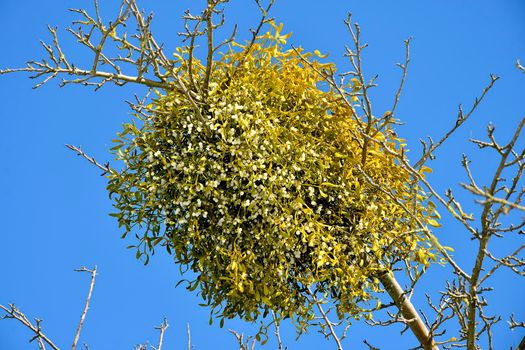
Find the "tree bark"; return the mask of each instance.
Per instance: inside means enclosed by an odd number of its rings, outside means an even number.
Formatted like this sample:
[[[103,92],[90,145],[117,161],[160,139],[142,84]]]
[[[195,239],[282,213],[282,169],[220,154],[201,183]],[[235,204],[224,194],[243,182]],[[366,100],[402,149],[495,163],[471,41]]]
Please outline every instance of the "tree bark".
[[[378,277],[386,291],[393,300],[402,315],[406,320],[409,327],[418,340],[422,347],[426,350],[439,350],[439,347],[435,343],[426,326],[419,315],[417,311],[411,302],[406,296],[404,291],[399,284],[392,273],[389,270]]]

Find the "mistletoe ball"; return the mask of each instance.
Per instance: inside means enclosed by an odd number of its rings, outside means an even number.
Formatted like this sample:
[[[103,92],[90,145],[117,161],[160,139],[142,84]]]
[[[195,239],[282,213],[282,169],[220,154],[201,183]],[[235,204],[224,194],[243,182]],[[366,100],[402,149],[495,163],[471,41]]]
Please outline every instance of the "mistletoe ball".
[[[358,100],[326,86],[324,74],[335,69],[334,65],[318,62],[319,52],[307,53],[300,49],[283,49],[287,36],[280,35],[280,27],[275,26],[273,31],[258,38],[252,46],[235,44],[214,63],[211,71],[196,58],[188,62],[186,49],[179,49],[175,55],[177,74],[188,90],[157,91],[157,96],[118,136],[114,149],[123,166],[121,170],[110,175],[109,190],[115,202],[116,216],[126,232],[136,235],[137,257],[149,257],[156,247],[163,246],[172,254],[182,270],[190,273],[189,289],[197,289],[205,301],[220,318],[239,317],[254,321],[265,311],[273,311],[282,316],[295,316],[307,320],[312,318],[312,295],[322,293],[333,300],[340,314],[358,317],[366,312],[363,306],[379,288],[377,276],[394,263],[405,259],[426,264],[431,250],[418,225],[430,221],[435,209],[391,150],[400,151],[404,144],[394,134],[381,131],[356,115],[353,105]],[[358,94],[360,87],[354,80],[348,94]]]

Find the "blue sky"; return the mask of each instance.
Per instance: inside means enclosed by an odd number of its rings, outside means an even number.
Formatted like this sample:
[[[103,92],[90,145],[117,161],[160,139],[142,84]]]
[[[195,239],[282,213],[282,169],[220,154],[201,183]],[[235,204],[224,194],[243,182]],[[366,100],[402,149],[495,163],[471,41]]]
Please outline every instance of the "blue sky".
[[[227,328],[250,332],[253,328],[239,321],[227,322],[222,330],[217,322],[208,327],[209,310],[198,306],[199,299],[181,287],[175,288],[179,271],[166,254],[156,254],[147,268],[134,259],[134,251],[124,249],[131,241],[121,240],[116,221],[108,215],[112,210],[100,172],[64,147],[68,143],[83,146],[84,150],[101,161],[112,160],[108,150],[114,135],[131,116],[125,101],[145,92],[139,87],[120,88],[109,85],[98,92],[78,86],[60,88],[53,82],[37,90],[30,89],[33,83],[24,74],[0,76],[1,110],[0,166],[2,234],[2,251],[0,255],[0,304],[15,303],[29,316],[43,318],[47,334],[64,348],[70,346],[88,289],[89,276],[73,272],[76,267],[98,265],[100,273],[81,339],[93,349],[131,349],[133,345],[150,340],[154,345],[158,335],[154,328],[166,316],[171,325],[166,336],[166,349],[184,348],[186,323],[190,323],[195,350],[230,349],[236,345]],[[396,1],[278,0],[273,12],[276,21],[285,23],[284,32],[293,31],[290,43],[330,54],[330,59],[343,67],[347,64],[341,56],[350,39],[342,24],[347,12],[352,11],[363,32],[363,39],[370,45],[364,56],[368,76],[379,74],[379,87],[373,95],[378,114],[389,108],[400,75],[394,64],[403,60],[403,40],[412,35],[412,61],[398,115],[406,124],[398,132],[408,140],[415,155],[419,152],[418,139],[428,135],[437,137],[455,122],[458,102],[468,106],[489,80],[488,75],[493,72],[502,78],[469,123],[448,142],[438,154],[431,179],[441,192],[465,179],[459,165],[462,152],[471,156],[475,173],[482,179],[490,172],[493,161],[465,141],[471,137],[483,137],[486,123],[493,122],[499,135],[507,137],[524,113],[523,99],[525,76],[513,67],[517,58],[525,59],[525,4],[522,0],[492,1]],[[43,57],[39,39],[49,40],[45,25],[58,26],[68,56],[80,64],[87,61],[87,53],[77,47],[64,30],[73,18],[66,8],[91,6],[88,1],[22,1],[0,0],[0,19],[4,29],[0,33],[0,68],[21,66],[26,60]],[[186,9],[204,1],[151,1],[141,1],[146,10],[155,12],[154,30],[169,49],[176,47],[182,26],[180,15]],[[364,349],[363,338],[382,349],[404,349],[417,345],[410,334],[399,337],[400,328],[371,328],[355,323],[344,343],[346,349]],[[490,296],[491,307],[507,317],[511,311],[525,319],[524,282],[502,272],[494,281],[497,291]],[[442,242],[456,248],[455,258],[470,268],[473,245],[466,233],[445,215],[442,228],[436,232]],[[240,39],[249,37],[248,29],[258,17],[255,5],[249,0],[232,0],[227,11],[227,21],[240,24]],[[29,333],[13,321],[0,321],[0,349],[29,349],[37,346],[27,344]],[[435,296],[451,272],[447,267],[434,266],[416,291],[415,303],[423,300],[425,291]],[[333,348],[313,331],[296,342],[292,327],[283,326],[283,340],[290,349]],[[518,343],[524,332],[509,332],[503,320],[495,331],[497,348],[507,348]],[[101,1],[104,15],[113,13],[115,2]],[[513,240],[502,241],[495,246],[504,251]],[[475,208],[468,199],[463,206]],[[275,342],[265,348],[274,348]]]

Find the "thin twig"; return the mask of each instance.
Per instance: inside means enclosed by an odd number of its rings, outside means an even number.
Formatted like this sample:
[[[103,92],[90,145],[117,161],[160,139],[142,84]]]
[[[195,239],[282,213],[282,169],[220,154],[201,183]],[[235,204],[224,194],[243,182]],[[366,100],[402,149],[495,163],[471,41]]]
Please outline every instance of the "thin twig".
[[[487,94],[493,87],[495,83],[500,77],[491,74],[489,83],[483,90],[480,96],[475,98],[475,100],[467,114],[464,113],[460,104],[458,110],[458,116],[455,125],[445,133],[437,143],[432,144],[428,147],[427,151],[422,154],[421,158],[417,161],[413,167],[417,169],[425,163],[428,159],[432,157],[434,152],[461,126],[469,119],[478,107],[483,100]]]
[[[343,350],[342,346],[341,341],[334,328],[324,309],[314,293],[313,293],[308,287],[307,292],[318,309],[325,323],[328,328],[333,339],[337,346],[338,350]]]
[[[28,319],[20,310],[16,308],[14,304],[10,304],[8,308],[0,304],[0,309],[2,309],[6,314],[1,317],[1,319],[15,319],[21,323],[27,328],[32,331],[35,335],[30,341],[30,342],[36,339],[41,345],[41,340],[50,346],[54,350],[60,350],[58,346],[53,343],[42,331],[40,324],[42,320],[36,319],[36,325],[33,325]]]
[[[73,145],[67,144],[66,143],[66,147],[78,153],[77,154],[77,155],[81,156],[100,169],[104,171],[102,175],[110,174],[116,174],[117,172],[109,166],[109,163],[102,164],[98,163],[94,157],[91,157],[84,152],[81,148]]]
[[[91,275],[91,280],[88,295],[86,299],[85,304],[75,336],[73,342],[72,346],[72,350],[75,350],[80,336],[81,331],[83,327],[84,321],[88,311],[91,298],[95,283],[95,279],[97,274],[97,268],[96,266],[92,269],[87,269],[85,266],[75,270],[75,271],[80,272],[89,272]]]
[[[274,311],[272,311],[272,315],[275,329],[275,334],[277,339],[278,345],[278,350],[283,350],[283,346],[280,333],[279,321],[280,321],[276,316]]]
[[[517,60],[516,64],[516,68],[525,73],[525,67],[521,64],[519,60]],[[525,338],[524,339],[525,341]]]
[[[187,323],[187,350],[191,350],[191,338],[190,327],[189,323]]]
[[[156,350],[162,350],[164,334],[169,325],[166,318],[165,317],[162,323],[162,324],[155,328],[159,330],[159,341]]]
[[[402,70],[402,77],[400,81],[400,84],[396,92],[394,101],[393,105],[391,109],[391,113],[392,117],[394,115],[397,108],[403,88],[405,83],[408,70],[408,66],[410,62],[410,43],[412,38],[410,36],[409,38],[405,40],[405,60],[404,64],[398,64],[398,65]]]

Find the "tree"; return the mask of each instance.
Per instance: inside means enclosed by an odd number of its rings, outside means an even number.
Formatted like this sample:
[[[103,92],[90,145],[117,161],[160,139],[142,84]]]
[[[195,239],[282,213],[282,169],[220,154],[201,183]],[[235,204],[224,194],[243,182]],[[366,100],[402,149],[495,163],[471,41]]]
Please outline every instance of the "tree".
[[[50,29],[54,45],[43,45],[50,59],[5,72],[27,71],[45,79],[38,86],[59,75],[74,76],[61,84],[79,83],[100,88],[107,83],[146,85],[155,96],[131,104],[138,122],[126,124],[118,136],[114,150],[124,165],[120,170],[97,162],[77,147],[69,146],[97,166],[109,177],[108,191],[115,196],[116,217],[126,233],[137,232],[137,256],[147,263],[157,247],[164,247],[181,265],[195,274],[187,289],[197,290],[221,320],[238,316],[252,322],[272,311],[274,318],[266,321],[277,324],[289,316],[296,320],[300,333],[315,324],[341,347],[340,340],[324,308],[334,311],[339,322],[346,323],[363,317],[373,324],[401,323],[410,328],[423,348],[464,345],[473,350],[480,334],[486,334],[491,344],[491,327],[498,319],[484,314],[486,289],[481,284],[503,265],[521,274],[522,260],[518,257],[523,245],[504,258],[495,258],[486,247],[490,239],[502,232],[520,231],[521,223],[501,227],[500,216],[522,209],[520,188],[522,153],[516,145],[523,121],[508,144],[496,143],[492,126],[488,130],[489,141],[473,141],[481,148],[495,149],[501,162],[486,186],[478,185],[465,158],[463,164],[470,180],[464,187],[482,200],[479,227],[471,223],[475,218],[464,211],[452,192],[440,196],[424,175],[432,170],[425,165],[448,138],[467,121],[498,78],[492,75],[486,88],[465,113],[460,107],[455,125],[437,141],[425,141],[421,158],[412,162],[407,158],[404,141],[395,134],[396,110],[407,72],[410,40],[406,40],[406,62],[401,65],[402,79],[391,109],[376,118],[369,92],[376,84],[363,73],[360,28],[348,18],[346,23],[355,47],[346,49],[351,71],[341,74],[316,51],[310,54],[299,47],[284,48],[288,36],[281,33],[282,28],[267,17],[273,3],[259,5],[262,18],[246,44],[235,42],[235,32],[219,44],[213,39],[223,22],[221,6],[227,1],[210,2],[200,15],[185,14],[184,44],[171,60],[151,33],[151,17],[145,17],[134,1],[124,1],[115,20],[104,24],[96,6],[95,16],[78,9],[80,29],[71,31],[78,41],[93,52],[93,64],[87,69],[78,68],[63,54],[55,29]],[[440,219],[433,202],[439,203],[480,243],[473,269],[467,273],[431,232]],[[415,286],[435,257],[450,265],[455,275],[437,305],[428,299],[435,318],[423,320],[409,299]],[[443,324],[454,317],[460,325],[459,336],[442,339]],[[373,321],[372,314],[383,308],[398,308],[388,321]],[[408,275],[408,289],[402,289],[391,272],[400,268]],[[128,40],[120,28],[134,20],[138,35]],[[481,275],[484,258],[495,262],[487,275]],[[196,52],[199,42],[206,48],[204,58],[199,60]],[[121,54],[111,59],[115,51],[104,51],[111,42]],[[381,290],[380,283],[393,301],[377,296]],[[127,65],[136,70],[136,74],[123,73]],[[510,185],[500,187],[503,176],[509,179]]]

